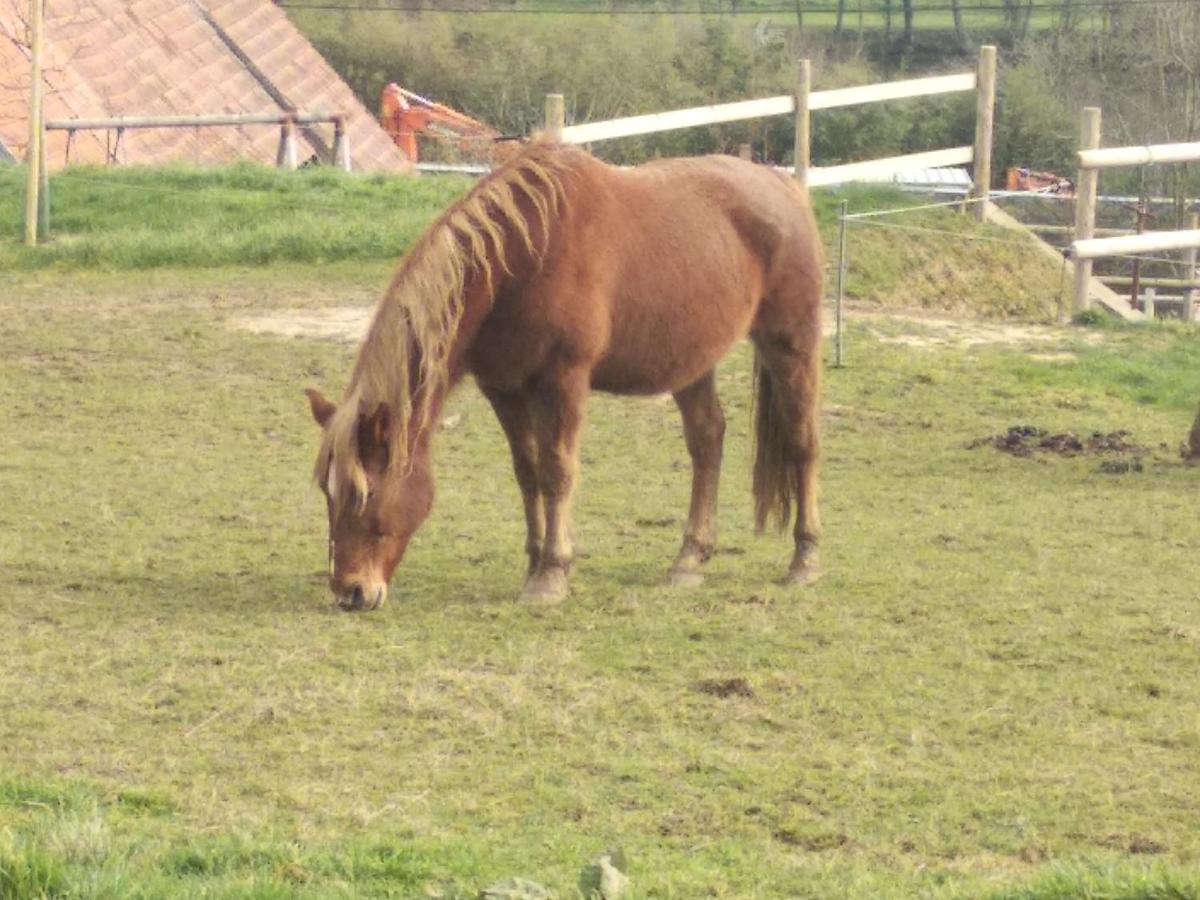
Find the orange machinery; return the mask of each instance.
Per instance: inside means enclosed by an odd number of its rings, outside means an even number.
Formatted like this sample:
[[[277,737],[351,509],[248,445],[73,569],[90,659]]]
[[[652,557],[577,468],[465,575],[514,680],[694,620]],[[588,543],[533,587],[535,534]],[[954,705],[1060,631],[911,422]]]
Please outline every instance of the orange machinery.
[[[511,149],[499,131],[486,124],[448,107],[425,98],[390,82],[382,91],[380,109],[381,124],[404,154],[414,163],[419,161],[418,135],[438,140],[454,148],[454,155],[463,161],[487,164],[495,163]]]
[[[1069,196],[1074,196],[1074,185],[1072,181],[1054,173],[1035,171],[1022,167],[1009,167],[1006,172],[1005,190],[1010,191],[1028,191]]]

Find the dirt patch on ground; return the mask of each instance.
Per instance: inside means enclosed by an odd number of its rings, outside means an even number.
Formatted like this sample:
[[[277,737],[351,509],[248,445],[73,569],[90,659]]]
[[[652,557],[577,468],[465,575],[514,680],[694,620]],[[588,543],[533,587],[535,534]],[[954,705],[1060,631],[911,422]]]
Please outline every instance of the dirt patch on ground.
[[[1009,323],[927,316],[916,313],[883,313],[858,309],[847,310],[848,317],[880,325],[871,329],[878,341],[917,348],[998,344],[1023,344],[1048,348],[1039,358],[1067,361],[1075,357],[1070,352],[1052,349],[1056,345],[1078,342],[1095,343],[1103,339],[1098,333],[1032,323]],[[370,322],[373,306],[352,306],[317,309],[284,309],[268,312],[237,314],[230,319],[231,327],[256,333],[292,337],[314,337],[354,343],[362,339]],[[836,328],[832,316],[826,316],[825,334],[832,334]],[[897,324],[905,329],[904,333],[893,333]]]
[[[286,337],[312,337],[336,340],[349,343],[357,343],[365,336],[374,307],[336,307],[321,309],[297,310],[281,310],[269,313],[245,314],[236,315],[230,319],[230,327],[259,334],[268,334]]]
[[[752,698],[756,696],[754,689],[744,677],[735,677],[723,679],[705,679],[694,685],[699,692],[721,698],[737,697]]]
[[[1139,458],[1149,453],[1149,449],[1130,440],[1129,432],[1121,430],[1109,433],[1094,432],[1084,438],[1073,432],[1050,433],[1034,426],[1019,425],[1011,427],[1004,433],[976,439],[968,444],[968,449],[990,446],[1018,457],[1030,457],[1039,452],[1071,457],[1086,454],[1107,454]]]
[[[879,342],[918,348],[953,346],[1006,345],[1017,344],[1048,348],[1048,352],[1039,353],[1041,358],[1057,361],[1073,360],[1074,354],[1055,348],[1062,345],[1082,342],[1092,344],[1100,342],[1103,338],[1101,334],[1060,326],[1027,322],[1006,322],[932,316],[915,313],[884,313],[854,309],[849,315],[866,321]],[[894,333],[894,323],[901,323],[910,327],[902,333]]]
[[[1098,842],[1101,846],[1127,853],[1137,855],[1149,855],[1165,853],[1168,849],[1166,845],[1153,838],[1138,834],[1111,834],[1101,838]]]

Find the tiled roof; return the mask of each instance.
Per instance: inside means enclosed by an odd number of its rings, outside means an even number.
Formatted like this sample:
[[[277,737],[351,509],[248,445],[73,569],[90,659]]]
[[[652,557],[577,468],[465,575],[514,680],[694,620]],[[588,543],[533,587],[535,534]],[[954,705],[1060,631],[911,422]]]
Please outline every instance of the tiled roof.
[[[354,169],[372,171],[407,169],[407,161],[365,107],[280,10],[268,0],[57,0],[48,6],[46,26],[46,115],[48,119],[275,112],[290,108],[303,112],[345,112]],[[173,160],[214,163],[245,159],[274,163],[279,141],[278,125],[251,125],[234,127],[128,130],[122,138],[120,160],[129,163],[158,163]],[[23,156],[27,140],[28,54],[22,43],[26,31],[16,12],[27,4],[0,0],[0,142],[15,156]],[[69,147],[70,163],[103,163],[114,134],[78,131]],[[328,152],[334,126],[322,124],[297,130],[299,160]],[[67,134],[50,131],[46,140],[49,165],[60,168],[67,159]]]

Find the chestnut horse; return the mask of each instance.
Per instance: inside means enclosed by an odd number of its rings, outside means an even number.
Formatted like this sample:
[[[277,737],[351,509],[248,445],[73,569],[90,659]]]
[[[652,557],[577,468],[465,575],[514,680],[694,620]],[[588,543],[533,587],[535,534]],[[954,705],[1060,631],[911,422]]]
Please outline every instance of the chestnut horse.
[[[586,400],[591,389],[624,394],[674,394],[693,466],[691,501],[682,547],[669,572],[675,583],[696,583],[715,545],[717,494],[725,421],[716,393],[715,365],[747,333],[756,347],[754,492],[758,530],[773,513],[785,528],[796,506],[795,549],[786,580],[799,585],[815,579],[819,525],[817,485],[822,276],[821,241],[804,191],[770,170],[728,157],[667,160],[625,169],[608,166],[578,149],[536,142],[478,184],[433,224],[403,260],[361,346],[345,398],[337,407],[315,390],[307,391],[313,416],[324,431],[315,473],[328,501],[331,587],[343,609],[375,608],[383,601],[390,576],[434,502],[431,440],[446,394],[469,373],[490,402],[508,440],[525,510],[529,567],[523,597],[541,600],[562,599],[573,559],[570,514]]]

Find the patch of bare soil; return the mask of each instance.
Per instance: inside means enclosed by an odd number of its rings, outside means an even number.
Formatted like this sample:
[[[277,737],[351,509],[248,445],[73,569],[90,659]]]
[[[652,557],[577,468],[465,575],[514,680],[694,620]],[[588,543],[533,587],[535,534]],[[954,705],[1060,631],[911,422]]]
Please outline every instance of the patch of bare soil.
[[[867,321],[900,322],[917,327],[914,331],[896,334],[885,326],[871,329],[882,343],[892,343],[917,348],[948,346],[1010,345],[1019,344],[1051,348],[1039,357],[1049,361],[1070,361],[1075,355],[1053,346],[1079,342],[1096,343],[1103,339],[1102,334],[1060,326],[1023,322],[1011,322],[926,315],[918,312],[879,312],[854,308],[849,315]]]
[[[1168,848],[1159,841],[1153,838],[1138,834],[1125,834],[1113,833],[1102,838],[1097,842],[1102,846],[1135,855],[1147,855],[1160,854],[1166,852]]]
[[[1102,468],[1106,471],[1141,471],[1141,458],[1149,453],[1149,448],[1131,441],[1129,432],[1122,430],[1106,433],[1095,432],[1083,438],[1073,432],[1050,433],[1034,426],[1019,425],[1011,427],[1004,433],[976,439],[967,445],[968,449],[990,446],[1018,457],[1031,457],[1040,452],[1069,457],[1087,454],[1108,454],[1120,456],[1131,456],[1135,458],[1123,467],[1106,463]]]
[[[882,323],[875,331],[879,341],[919,348],[953,345],[968,346],[991,344],[1022,344],[1046,348],[1039,358],[1055,361],[1073,360],[1075,355],[1054,345],[1080,341],[1093,342],[1103,339],[1100,334],[1047,325],[936,317],[915,313],[877,312],[855,308],[847,311],[850,317]],[[362,339],[370,322],[373,306],[284,309],[237,314],[230,318],[231,327],[261,334],[272,334],[287,337],[316,337],[353,343]],[[885,322],[915,326],[916,331],[902,334],[889,334]],[[835,326],[831,315],[825,323],[825,333],[832,334]]]
[[[725,679],[706,679],[696,683],[696,689],[702,693],[721,698],[737,697],[752,698],[756,696],[754,689],[744,677],[734,677]]]
[[[233,316],[230,320],[231,327],[259,334],[268,334],[286,337],[312,337],[330,339],[348,343],[357,343],[365,336],[373,311],[373,307],[335,307],[321,309],[281,310],[268,313],[244,314]]]

